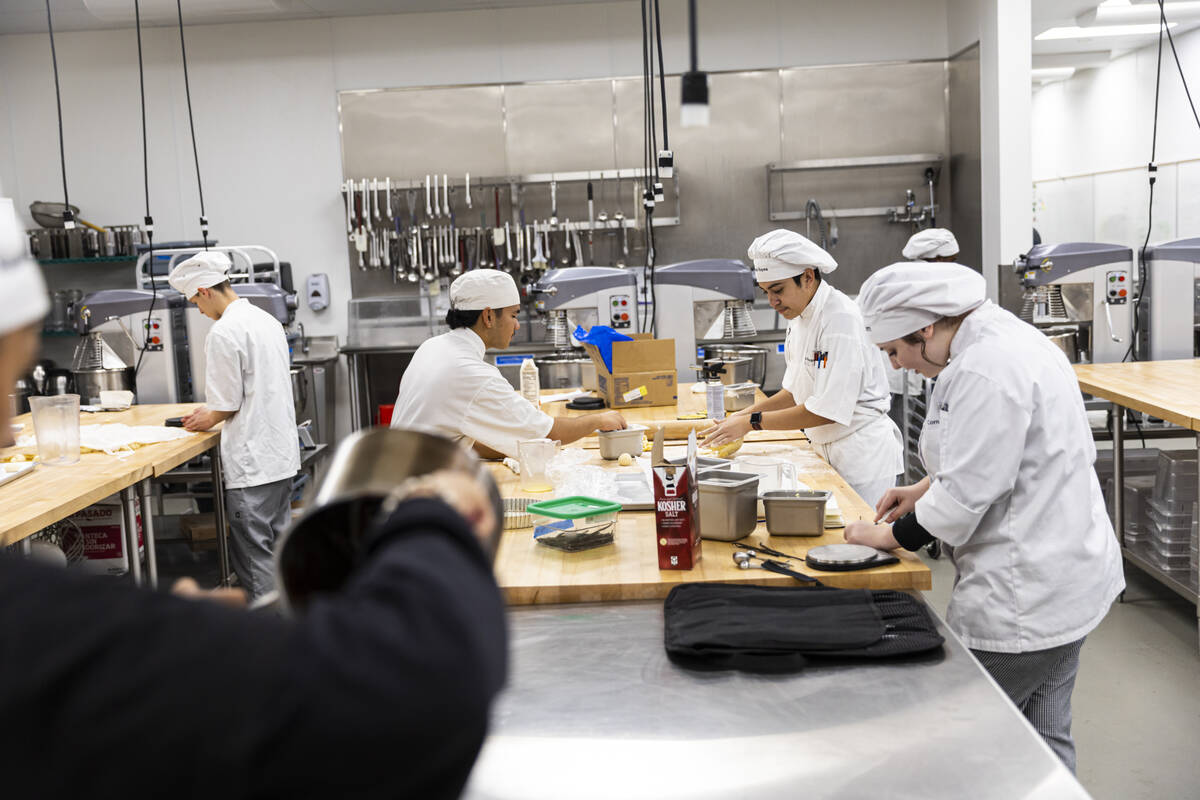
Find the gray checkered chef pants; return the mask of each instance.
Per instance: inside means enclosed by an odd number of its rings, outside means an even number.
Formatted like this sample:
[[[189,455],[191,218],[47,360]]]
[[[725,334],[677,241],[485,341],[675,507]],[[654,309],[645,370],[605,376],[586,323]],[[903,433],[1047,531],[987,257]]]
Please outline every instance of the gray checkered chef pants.
[[[1074,773],[1076,769],[1075,745],[1071,733],[1072,716],[1071,699],[1079,664],[1079,654],[1086,637],[1076,641],[1045,650],[1022,653],[1006,653],[975,650],[971,651],[1064,764]]]

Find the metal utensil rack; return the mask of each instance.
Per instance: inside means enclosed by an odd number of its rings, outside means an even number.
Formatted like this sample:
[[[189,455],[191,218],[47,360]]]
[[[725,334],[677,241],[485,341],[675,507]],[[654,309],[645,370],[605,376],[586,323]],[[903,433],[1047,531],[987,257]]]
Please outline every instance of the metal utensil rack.
[[[623,168],[529,174],[479,178],[469,178],[470,190],[501,189],[518,190],[524,186],[614,181],[638,181],[648,177],[645,168]],[[653,221],[653,227],[678,226],[681,219],[679,183],[679,170],[675,169],[672,178],[662,178],[665,194],[674,198],[673,216],[661,216],[656,211]],[[641,229],[635,217],[627,217],[622,220],[610,219],[589,225],[585,220],[571,219],[570,230],[616,230],[622,228]],[[423,178],[411,179],[390,179],[391,192],[424,191],[426,183]],[[456,212],[462,213],[466,180],[453,176],[456,182],[449,187],[449,198]],[[377,186],[376,192],[383,192],[387,178],[361,178],[343,182],[341,192],[345,198],[350,183],[357,185],[366,182]],[[641,208],[640,196],[634,208]],[[552,229],[563,229],[562,222]],[[475,211],[473,204],[464,210]],[[465,230],[471,230],[470,226],[460,226]]]
[[[622,250],[628,255],[627,231],[642,230],[646,216],[640,193],[651,174],[641,167],[527,174],[474,179],[468,174],[451,182],[447,173],[430,173],[423,179],[353,178],[342,183],[351,260],[362,270],[390,270],[395,283],[433,282],[479,266],[503,266],[528,280],[550,265],[551,234],[563,234],[563,245],[576,265],[583,265],[581,233],[587,235],[589,253],[592,246],[592,231],[621,232]],[[631,182],[633,214],[593,215],[590,201],[581,207],[578,184],[611,183],[615,180],[620,194],[622,181]],[[669,193],[673,198],[673,216],[652,216],[653,227],[676,226],[681,222],[678,170],[669,178],[662,178],[664,204]],[[546,196],[534,199],[539,214],[527,220],[524,193],[526,186],[547,187]],[[572,214],[559,214],[557,185],[577,185],[573,197],[560,208]],[[478,213],[478,226],[468,223]],[[489,261],[488,254],[494,245],[497,249]]]
[[[807,212],[803,210],[789,210],[775,207],[775,188],[781,174],[807,171],[853,169],[876,167],[895,167],[909,165],[939,165],[944,159],[943,154],[922,153],[884,156],[819,159],[814,159],[783,163],[770,163],[766,164],[768,218],[773,221],[801,220],[806,218]],[[913,209],[905,206],[869,206],[871,207],[841,208],[829,212],[830,217],[842,218],[880,216],[887,217],[892,221],[908,222],[913,220],[911,213]],[[936,215],[938,208],[936,204],[917,206],[916,211]],[[781,200],[784,195],[780,186]]]

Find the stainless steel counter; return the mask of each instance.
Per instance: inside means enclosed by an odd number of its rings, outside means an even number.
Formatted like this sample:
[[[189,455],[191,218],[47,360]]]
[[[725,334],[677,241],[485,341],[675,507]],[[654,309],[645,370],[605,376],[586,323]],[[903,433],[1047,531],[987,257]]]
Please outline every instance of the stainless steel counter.
[[[509,611],[512,660],[510,684],[494,710],[493,728],[463,796],[472,800],[651,799],[858,797],[1087,798],[1086,793],[951,632],[938,622],[947,642],[942,653],[904,661],[816,663],[796,674],[771,676],[685,670],[670,663],[664,651],[661,602],[516,608]]]

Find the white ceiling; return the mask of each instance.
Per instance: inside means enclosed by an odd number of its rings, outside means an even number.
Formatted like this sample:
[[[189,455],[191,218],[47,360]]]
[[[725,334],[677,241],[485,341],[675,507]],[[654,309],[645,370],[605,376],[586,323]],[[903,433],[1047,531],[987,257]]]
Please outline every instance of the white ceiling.
[[[337,17],[558,5],[605,1],[601,0],[186,0],[182,5],[185,24],[216,24],[255,21]],[[130,28],[135,23],[132,0],[51,0],[55,31],[69,31]],[[47,30],[45,0],[0,0],[0,34],[37,33]],[[176,0],[140,0],[141,22],[147,26],[177,25]]]
[[[183,3],[185,24],[215,24],[251,21],[298,19],[575,4],[606,1],[602,0],[187,0]],[[1144,36],[1045,41],[1032,41],[1035,66],[1062,66],[1093,67],[1110,57],[1150,43],[1155,36]],[[128,28],[133,26],[133,3],[128,0],[52,0],[55,29],[63,31]],[[38,33],[46,31],[45,0],[0,0],[0,34]],[[1101,0],[1032,0],[1032,36],[1052,27],[1074,25],[1078,15],[1095,7]],[[148,26],[176,25],[176,0],[140,0],[142,23]],[[1173,31],[1178,34],[1196,25],[1181,25]]]

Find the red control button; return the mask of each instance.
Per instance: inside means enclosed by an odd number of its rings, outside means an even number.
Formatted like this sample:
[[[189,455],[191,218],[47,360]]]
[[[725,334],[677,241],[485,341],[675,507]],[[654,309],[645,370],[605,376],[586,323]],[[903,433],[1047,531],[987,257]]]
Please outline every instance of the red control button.
[[[1119,296],[1123,297],[1127,295],[1127,291],[1123,289],[1119,291]]]
[[[622,306],[626,306],[627,305],[627,301],[626,300],[622,300],[621,303]]]
[[[621,315],[621,320],[626,322],[629,318],[628,314],[624,313],[622,314]]]
[[[1119,276],[1118,280],[1123,282],[1124,280],[1125,282],[1126,278],[1124,275],[1120,275],[1122,276]]]
[[[157,345],[161,343],[159,337],[152,337],[151,339],[151,343]]]

